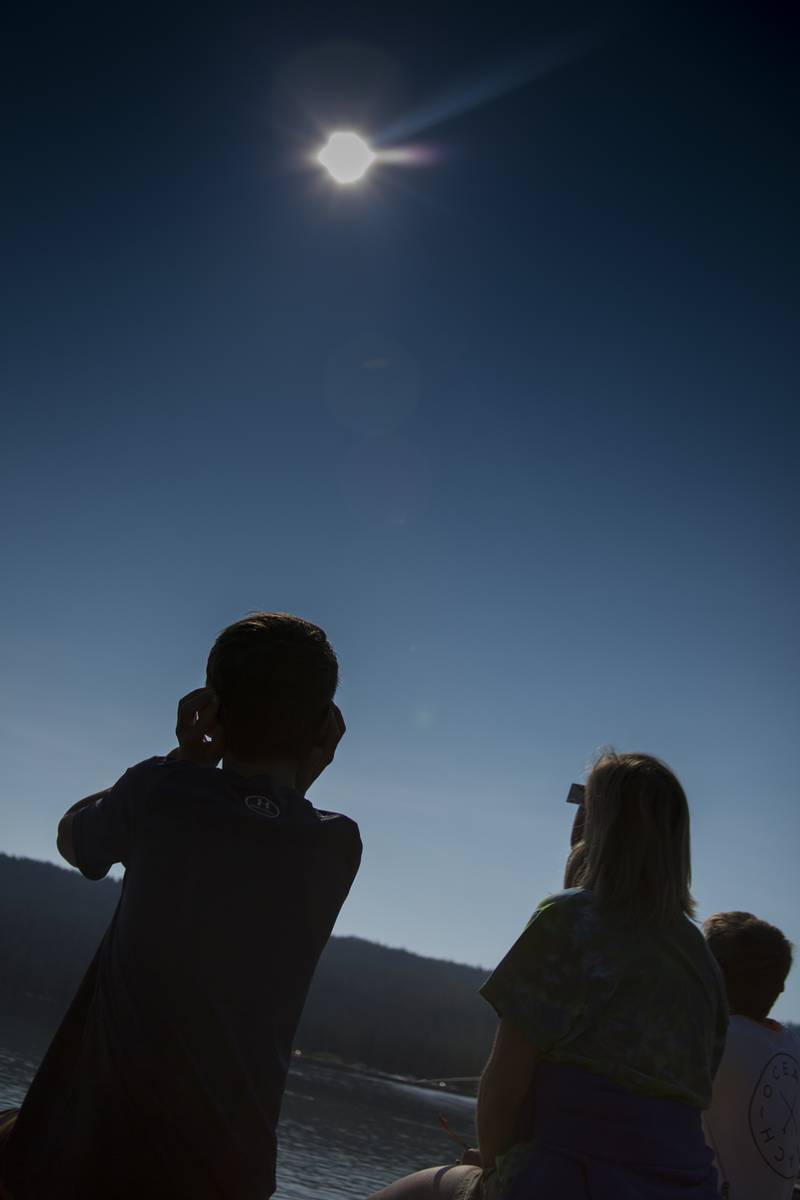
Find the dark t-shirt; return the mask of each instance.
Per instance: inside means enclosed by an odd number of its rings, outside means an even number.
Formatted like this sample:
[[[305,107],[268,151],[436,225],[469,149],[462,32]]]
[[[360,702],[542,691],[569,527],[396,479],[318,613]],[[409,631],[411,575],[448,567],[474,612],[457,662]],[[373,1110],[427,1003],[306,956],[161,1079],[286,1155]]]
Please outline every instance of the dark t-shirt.
[[[136,1196],[226,1200],[263,1200],[274,1191],[275,1134],[293,1039],[315,966],[358,869],[362,847],[356,824],[345,816],[319,811],[297,794],[273,788],[269,780],[189,763],[152,759],[129,770],[102,799],[75,814],[72,826],[77,863],[84,876],[99,880],[116,861],[126,865],[122,896],[107,933],[29,1091],[3,1160],[3,1180],[16,1200],[121,1200]]]

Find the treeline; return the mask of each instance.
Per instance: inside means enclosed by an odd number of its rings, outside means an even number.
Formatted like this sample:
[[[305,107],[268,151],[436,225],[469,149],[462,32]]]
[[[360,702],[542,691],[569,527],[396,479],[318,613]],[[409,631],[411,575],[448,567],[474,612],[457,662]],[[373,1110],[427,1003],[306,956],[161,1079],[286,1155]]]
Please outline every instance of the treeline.
[[[487,976],[483,970],[419,956],[355,938],[333,938],[323,955],[311,989],[298,1034],[297,1045],[307,1051],[323,1050],[385,1071],[422,1078],[478,1075],[484,1066],[498,1019],[477,991]]]
[[[477,994],[485,975],[480,969],[422,957],[355,938],[332,938],[320,961],[298,1033],[297,1046],[307,1053],[322,1052],[376,1069],[421,1078],[479,1075],[486,1058],[497,1022],[492,1010]],[[0,855],[0,1026],[6,1013],[33,1010],[55,1029],[104,933],[120,895],[120,884],[107,880],[99,884],[86,881],[77,873],[48,864]]]
[[[422,1078],[477,1075],[485,1061],[496,1024],[493,1012],[477,993],[486,973],[478,969],[426,958],[354,938],[332,938],[322,957],[297,1037],[297,1044],[304,1052],[324,1052],[380,1070]],[[0,855],[0,1012],[38,1005],[54,1026],[71,998],[107,926],[119,898],[120,885],[112,881],[90,883],[76,873],[50,864]]]

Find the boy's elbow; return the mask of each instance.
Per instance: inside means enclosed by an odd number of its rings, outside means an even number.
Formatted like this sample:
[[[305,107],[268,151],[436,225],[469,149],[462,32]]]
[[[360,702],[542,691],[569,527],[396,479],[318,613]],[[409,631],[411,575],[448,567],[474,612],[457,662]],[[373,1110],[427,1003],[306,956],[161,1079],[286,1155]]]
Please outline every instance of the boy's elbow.
[[[62,858],[73,867],[77,867],[72,830],[72,814],[66,814],[60,821],[58,827],[56,843],[57,849]]]

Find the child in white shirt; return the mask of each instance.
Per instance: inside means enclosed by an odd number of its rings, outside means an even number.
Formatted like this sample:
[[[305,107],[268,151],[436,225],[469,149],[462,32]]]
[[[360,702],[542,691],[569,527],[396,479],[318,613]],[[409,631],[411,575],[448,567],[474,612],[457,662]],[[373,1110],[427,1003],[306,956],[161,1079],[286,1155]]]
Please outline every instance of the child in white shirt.
[[[727,912],[710,917],[703,926],[707,941],[725,979],[731,1016],[723,1058],[714,1081],[712,1102],[704,1117],[707,1144],[714,1150],[723,1195],[731,1200],[790,1200],[800,1169],[800,1040],[795,1033],[767,1016],[782,990],[792,963],[792,946],[780,930],[746,912]]]

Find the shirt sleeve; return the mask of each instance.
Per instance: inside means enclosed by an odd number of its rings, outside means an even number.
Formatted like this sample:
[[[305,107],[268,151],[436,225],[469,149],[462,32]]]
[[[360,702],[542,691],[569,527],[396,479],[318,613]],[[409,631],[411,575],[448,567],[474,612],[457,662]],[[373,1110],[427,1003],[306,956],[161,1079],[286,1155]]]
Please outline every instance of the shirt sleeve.
[[[127,866],[134,842],[138,808],[147,788],[148,768],[163,760],[151,759],[130,769],[99,799],[79,810],[73,815],[71,828],[77,868],[87,879],[98,880],[106,876],[112,865],[119,863]]]
[[[546,1053],[567,1036],[580,1018],[585,1008],[585,984],[574,936],[574,916],[566,905],[556,900],[545,900],[538,908],[525,930],[481,989],[481,994],[495,1009],[499,1016],[507,1019],[529,1037],[539,1052]]]

